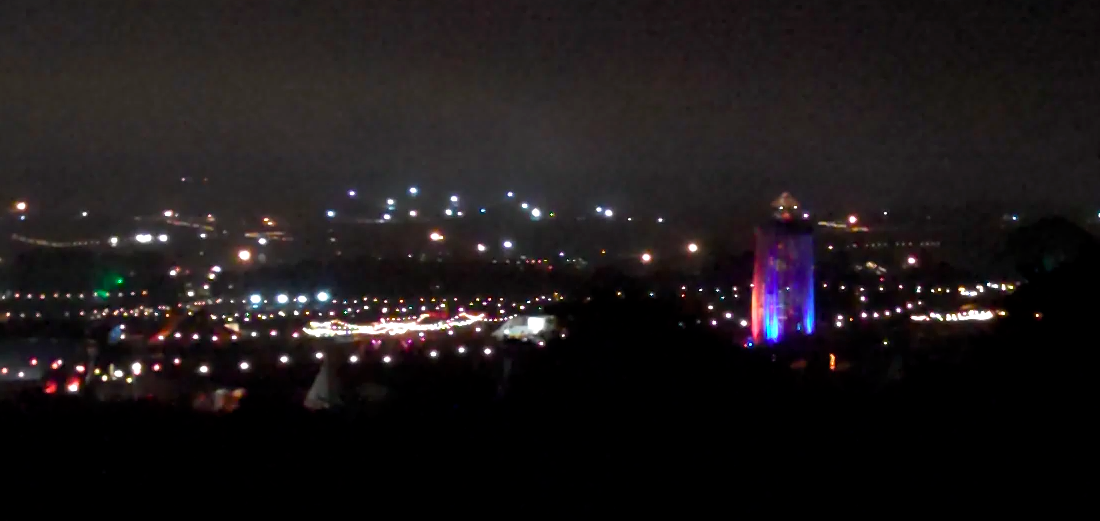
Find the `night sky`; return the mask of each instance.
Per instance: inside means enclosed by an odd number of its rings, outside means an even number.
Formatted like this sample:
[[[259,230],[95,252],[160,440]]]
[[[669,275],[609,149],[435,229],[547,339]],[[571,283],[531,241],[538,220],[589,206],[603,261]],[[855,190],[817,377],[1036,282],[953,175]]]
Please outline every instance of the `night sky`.
[[[160,208],[181,194],[179,177],[209,177],[214,205],[322,207],[349,188],[379,200],[415,184],[441,198],[454,190],[468,198],[497,200],[510,188],[548,206],[585,208],[598,203],[679,210],[765,203],[785,189],[815,206],[958,202],[973,199],[1100,201],[1100,3],[1046,1],[805,2],[564,0],[525,2],[457,0],[362,2],[256,0],[101,1],[6,0],[0,3],[0,166],[5,195],[70,209]]]

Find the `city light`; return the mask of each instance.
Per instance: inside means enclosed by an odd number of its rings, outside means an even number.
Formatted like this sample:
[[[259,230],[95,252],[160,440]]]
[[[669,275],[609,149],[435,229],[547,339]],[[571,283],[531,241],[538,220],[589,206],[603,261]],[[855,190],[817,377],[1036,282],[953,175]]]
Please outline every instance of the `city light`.
[[[688,243],[687,249],[689,253],[696,253],[699,249],[698,245],[694,243],[690,243],[689,245]]]
[[[169,239],[168,235],[164,234],[160,234],[156,237],[158,241],[163,243],[168,241]]]
[[[503,242],[503,247],[506,249],[510,249],[514,246],[513,245],[512,241],[508,240],[507,240]]]
[[[249,297],[249,299],[250,303],[256,305],[262,303],[262,296],[259,294],[254,294]]]
[[[409,217],[413,218],[417,217],[418,214],[416,210],[410,210],[408,213]]]
[[[452,195],[450,198],[450,202],[454,203],[458,203],[459,199],[457,195]]]
[[[525,210],[528,209],[529,206],[527,202],[524,202],[520,204],[521,208]]]
[[[510,191],[508,193],[507,191],[506,197],[511,198],[515,197],[514,196],[514,192]]]
[[[288,295],[284,294],[278,294],[276,298],[277,303],[281,304],[285,304],[289,302],[289,298]]]
[[[15,210],[21,212],[26,211],[27,207],[27,203],[26,203],[22,201],[17,201],[14,205]]]
[[[613,216],[613,211],[610,209],[605,209],[603,213],[604,216],[608,218],[614,217]]]
[[[395,201],[393,198],[389,198],[385,201],[388,206],[392,206],[395,205]]]
[[[327,210],[326,212],[326,216],[329,218],[331,218],[335,217],[336,213],[334,210]]]
[[[304,304],[308,302],[308,297],[305,295],[300,295],[296,297],[296,301],[300,304]]]
[[[348,193],[348,196],[353,198],[356,197],[357,194],[355,190],[350,190],[346,193]]]
[[[437,231],[433,231],[430,235],[429,237],[431,241],[435,242],[439,242],[443,240],[444,236],[438,232]]]
[[[251,260],[252,255],[250,251],[246,249],[240,249],[237,254],[238,259],[243,262],[247,262]]]
[[[410,187],[408,190],[408,192],[409,194],[414,196],[418,194],[419,193],[418,188],[414,187]]]
[[[857,224],[858,220],[857,216],[851,214],[848,218],[848,223],[852,225]]]
[[[327,302],[329,301],[331,297],[329,293],[325,291],[321,291],[316,294],[316,299],[321,302]]]
[[[175,214],[173,210],[166,210],[162,213],[164,217],[169,218],[173,217]]]
[[[143,233],[141,234],[137,234],[134,239],[137,242],[143,244],[147,244],[153,241],[153,236],[150,234]]]
[[[535,208],[531,210],[531,216],[534,218],[539,218],[541,215],[541,211],[537,208]]]
[[[907,264],[910,265],[914,265],[917,263],[917,259],[915,257],[911,256],[910,255],[907,259]]]
[[[486,245],[482,244],[477,244],[477,251],[479,252],[483,252],[487,251],[487,249]]]
[[[641,261],[644,263],[648,263],[652,260],[652,256],[650,253],[646,252],[647,253],[643,253],[641,257]]]

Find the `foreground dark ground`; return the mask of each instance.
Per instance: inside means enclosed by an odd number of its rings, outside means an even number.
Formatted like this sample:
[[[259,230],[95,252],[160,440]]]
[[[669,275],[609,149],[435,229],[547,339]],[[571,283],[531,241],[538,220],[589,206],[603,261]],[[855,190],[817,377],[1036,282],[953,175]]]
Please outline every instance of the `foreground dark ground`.
[[[988,336],[947,347],[950,357],[899,347],[888,350],[837,345],[855,362],[845,371],[829,371],[826,352],[793,355],[738,349],[709,330],[680,326],[681,319],[660,305],[607,298],[575,309],[569,338],[533,355],[518,358],[505,392],[499,392],[499,382],[476,376],[449,379],[411,377],[404,385],[418,389],[390,407],[367,411],[352,405],[341,411],[310,413],[278,391],[278,381],[251,395],[234,414],[213,416],[147,403],[96,404],[70,397],[24,396],[1,407],[8,464],[27,474],[181,478],[200,475],[299,480],[320,472],[330,476],[369,475],[371,479],[415,479],[476,485],[477,480],[515,484],[516,479],[561,483],[561,479],[616,479],[634,482],[705,483],[736,468],[794,469],[807,465],[836,470],[869,463],[896,470],[934,461],[993,477],[1055,461],[1072,462],[1091,454],[1080,442],[1091,436],[1092,357],[1083,314],[1068,306],[1037,321],[1007,319]],[[790,360],[804,358],[805,368],[791,369]]]

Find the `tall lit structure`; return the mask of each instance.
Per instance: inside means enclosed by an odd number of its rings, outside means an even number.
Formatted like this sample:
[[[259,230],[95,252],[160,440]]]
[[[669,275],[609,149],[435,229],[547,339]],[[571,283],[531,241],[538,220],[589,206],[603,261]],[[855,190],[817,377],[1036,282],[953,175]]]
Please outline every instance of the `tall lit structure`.
[[[752,301],[752,336],[754,344],[774,344],[796,334],[811,335],[815,328],[814,283],[814,267],[812,227],[807,220],[794,217],[803,215],[796,200],[785,192],[772,205],[774,211],[773,219],[756,229],[756,244]]]

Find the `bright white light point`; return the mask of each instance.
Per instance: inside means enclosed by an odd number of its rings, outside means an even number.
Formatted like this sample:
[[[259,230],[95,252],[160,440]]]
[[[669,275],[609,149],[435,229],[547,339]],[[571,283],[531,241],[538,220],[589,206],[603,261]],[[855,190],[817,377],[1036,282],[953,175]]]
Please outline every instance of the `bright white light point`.
[[[348,196],[351,197],[355,197],[356,195],[356,191],[354,190],[349,190],[348,192]]]
[[[457,195],[453,195],[449,198],[452,203],[456,203],[460,200],[459,199]]]
[[[391,206],[395,204],[395,200],[391,198],[389,198],[386,200],[386,204]]]
[[[613,217],[613,211],[610,209],[605,209],[603,213],[605,217],[609,218]]]
[[[663,223],[664,221],[664,219],[659,217],[658,219],[657,217],[657,222],[659,223]]]
[[[242,261],[249,261],[251,258],[251,252],[248,250],[243,249],[238,252],[238,259]]]
[[[491,348],[486,347],[483,351],[484,354],[487,355],[487,356],[492,354],[492,352]]]
[[[431,241],[436,242],[444,240],[444,236],[438,232],[432,232],[429,237]]]
[[[503,247],[506,249],[510,249],[514,246],[513,245],[512,241],[504,241],[503,243]]]
[[[529,206],[528,203],[524,202],[522,203],[521,204],[521,208],[524,209],[528,209]]]
[[[316,298],[317,300],[322,302],[326,302],[330,300],[330,294],[324,291],[321,291],[316,294]]]
[[[327,211],[326,212],[326,216],[330,218],[335,217],[336,213],[334,210],[329,210]]]
[[[351,355],[349,358],[349,362],[355,364],[353,363],[357,363],[359,359],[357,355]]]
[[[850,215],[848,218],[849,225],[850,224],[855,224],[858,222],[858,218],[854,215]]]
[[[510,198],[514,197],[514,192],[509,191],[506,195],[509,199]]]
[[[917,263],[917,259],[915,257],[911,256],[910,255],[907,259],[907,263],[910,265],[914,265]]]
[[[303,304],[307,302],[308,302],[308,297],[304,295],[299,295],[296,299],[297,302]]]
[[[444,213],[445,213],[446,216],[452,216],[453,214],[453,210],[451,209],[446,209]]]
[[[285,304],[289,302],[289,298],[288,295],[284,294],[279,294],[276,299],[279,304]]]
[[[173,277],[177,276],[178,275],[178,271],[175,269],[173,269],[169,271],[169,275]]]
[[[434,350],[433,350],[429,352],[429,356],[432,358],[436,358],[438,356],[438,352]]]
[[[134,374],[138,374],[140,373],[142,369],[142,365],[140,363],[136,362],[132,364],[131,369]]]
[[[408,191],[410,193],[408,194],[414,195],[418,194],[418,189],[415,187],[410,187]]]
[[[260,304],[262,301],[262,296],[258,294],[254,294],[249,297],[250,302],[253,304]]]
[[[323,359],[324,355],[322,352],[316,352],[314,356],[317,360]]]
[[[807,213],[803,213],[803,217],[804,219],[808,219],[809,218],[809,214]]]
[[[389,364],[392,360],[391,356],[387,355],[382,358],[383,363]]]
[[[692,253],[693,253],[697,252],[699,248],[698,248],[697,244],[693,243],[692,243],[687,246],[687,250]]]
[[[478,244],[477,247],[477,251],[481,252],[485,252],[487,249],[487,247],[483,244]]]
[[[268,240],[265,238],[262,237],[257,240],[258,244],[262,246],[267,244]]]
[[[289,362],[289,358],[287,355],[283,355],[279,357],[279,362],[283,364],[285,364]]]
[[[392,216],[389,214],[387,213],[383,215],[383,220],[387,220],[385,221],[391,220]]]
[[[200,373],[205,374],[209,372],[209,368],[205,365],[201,365],[198,369],[199,374]]]
[[[118,241],[119,241],[118,237],[110,237],[109,242],[112,246],[117,245]]]
[[[174,213],[172,210],[165,210],[163,213],[164,217],[173,217]]]
[[[417,217],[417,211],[415,210],[410,210],[408,214],[410,218],[411,217]]]
[[[215,265],[211,267],[211,271],[215,273],[220,273],[222,272],[222,268],[220,266],[216,265]]]
[[[167,242],[169,238],[168,235],[164,234],[159,234],[156,239],[160,242]]]
[[[82,217],[86,217],[88,216],[88,212],[87,211],[84,211],[80,213]]]
[[[641,257],[641,259],[643,263],[647,263],[651,261],[652,257],[650,253],[644,253]]]
[[[241,363],[240,361],[239,367],[242,371],[246,371],[250,368],[250,364],[246,361],[242,361]]]
[[[531,216],[537,218],[541,216],[541,211],[537,208],[535,208],[531,210]]]
[[[16,210],[21,211],[25,211],[28,205],[24,202],[20,201],[15,204],[15,206]],[[511,195],[511,193],[509,193],[509,198]]]
[[[597,207],[596,208],[596,212],[599,213],[603,213],[603,208],[599,206]]]

